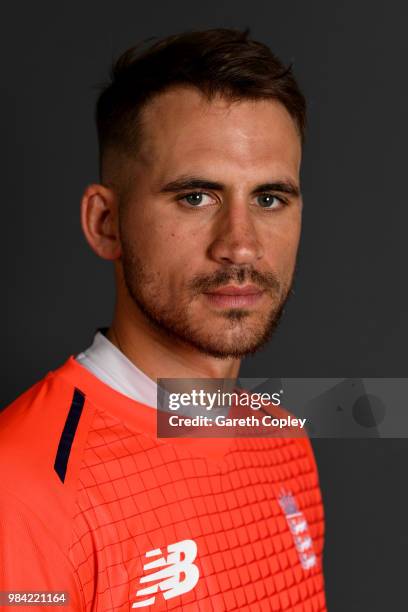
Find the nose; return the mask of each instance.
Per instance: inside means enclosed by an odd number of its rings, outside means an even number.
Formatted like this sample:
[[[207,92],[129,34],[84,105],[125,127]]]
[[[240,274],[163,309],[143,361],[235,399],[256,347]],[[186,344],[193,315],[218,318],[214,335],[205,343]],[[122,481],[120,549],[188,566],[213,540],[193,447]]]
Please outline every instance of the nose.
[[[241,202],[235,201],[227,204],[222,212],[215,222],[214,238],[209,248],[209,255],[212,260],[224,265],[233,264],[237,265],[241,264],[254,264],[262,258],[263,254],[263,248],[253,219],[247,202]]]

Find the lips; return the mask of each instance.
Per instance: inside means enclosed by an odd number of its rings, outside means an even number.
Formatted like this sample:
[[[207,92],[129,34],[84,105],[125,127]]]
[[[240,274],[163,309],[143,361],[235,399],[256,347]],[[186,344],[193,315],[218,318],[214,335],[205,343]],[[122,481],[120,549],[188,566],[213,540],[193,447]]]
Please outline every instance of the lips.
[[[255,305],[262,297],[265,292],[256,285],[235,286],[237,285],[227,285],[206,293],[204,294],[212,305],[223,308],[241,308]]]
[[[261,289],[255,285],[247,285],[242,287],[234,285],[230,285],[222,287],[208,293],[211,295],[227,295],[232,296],[255,295],[263,292]]]

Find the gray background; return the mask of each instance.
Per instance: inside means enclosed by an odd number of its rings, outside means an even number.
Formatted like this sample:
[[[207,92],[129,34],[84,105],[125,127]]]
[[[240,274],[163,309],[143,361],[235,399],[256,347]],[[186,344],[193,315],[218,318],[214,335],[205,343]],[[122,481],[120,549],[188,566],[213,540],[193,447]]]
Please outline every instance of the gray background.
[[[167,2],[99,2],[17,2],[2,9],[0,82],[2,237],[4,269],[3,286],[3,405],[89,342],[96,327],[109,324],[113,302],[113,276],[110,266],[89,252],[79,228],[79,201],[84,185],[96,179],[96,136],[92,117],[97,85],[106,79],[111,59],[138,40],[189,29],[222,26],[251,27],[253,36],[267,43],[286,62],[294,60],[295,72],[309,101],[309,130],[303,168],[304,226],[295,291],[281,325],[269,348],[243,363],[242,375],[257,377],[407,377],[406,349],[408,296],[405,271],[407,218],[406,191],[408,85],[407,80],[407,11],[404,3],[303,1]],[[408,455],[407,440],[315,440],[327,521],[325,560],[328,605],[330,612],[401,610],[406,608],[407,504],[405,467]]]

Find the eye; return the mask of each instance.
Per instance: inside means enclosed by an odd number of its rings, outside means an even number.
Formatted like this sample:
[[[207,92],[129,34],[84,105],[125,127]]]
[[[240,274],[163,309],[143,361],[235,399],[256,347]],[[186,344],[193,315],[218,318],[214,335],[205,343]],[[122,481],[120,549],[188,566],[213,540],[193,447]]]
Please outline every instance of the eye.
[[[182,196],[178,198],[178,201],[187,206],[192,207],[198,208],[213,204],[214,200],[209,194],[202,192],[192,192]]]
[[[275,195],[268,193],[257,195],[256,199],[258,203],[262,208],[267,209],[276,209],[280,208],[286,204],[285,200]]]

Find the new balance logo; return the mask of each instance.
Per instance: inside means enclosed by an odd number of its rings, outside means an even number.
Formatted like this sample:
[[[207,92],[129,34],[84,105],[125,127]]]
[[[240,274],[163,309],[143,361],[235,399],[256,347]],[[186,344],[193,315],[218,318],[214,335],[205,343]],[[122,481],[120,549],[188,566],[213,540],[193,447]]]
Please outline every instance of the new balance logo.
[[[156,599],[156,594],[160,590],[164,599],[167,600],[183,594],[193,589],[197,584],[199,577],[199,572],[198,568],[194,563],[197,553],[197,544],[192,540],[184,540],[167,546],[167,559],[163,554],[161,549],[155,549],[147,552],[145,556],[149,559],[156,558],[144,565],[143,568],[147,573],[150,570],[156,570],[140,578],[140,584],[153,583],[149,586],[139,589],[136,594],[137,598],[154,595],[138,601],[132,604],[132,608],[140,608],[152,605]]]

